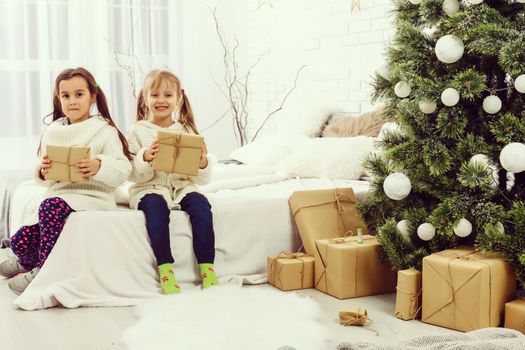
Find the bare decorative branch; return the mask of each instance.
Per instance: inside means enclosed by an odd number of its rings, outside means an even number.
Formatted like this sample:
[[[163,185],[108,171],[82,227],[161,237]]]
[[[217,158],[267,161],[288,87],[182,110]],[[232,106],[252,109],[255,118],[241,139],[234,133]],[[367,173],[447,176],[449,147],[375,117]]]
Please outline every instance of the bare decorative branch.
[[[215,82],[219,89],[225,97],[230,107],[225,113],[210,126],[205,129],[208,129],[215,125],[229,113],[232,118],[232,124],[235,136],[239,145],[242,146],[249,142],[253,141],[269,119],[276,113],[281,110],[289,95],[295,90],[300,72],[305,66],[299,67],[293,86],[286,94],[278,108],[268,114],[265,120],[257,129],[256,133],[250,141],[247,130],[249,121],[248,106],[250,92],[250,78],[254,75],[254,71],[260,63],[265,55],[269,52],[269,49],[259,55],[256,60],[247,70],[244,76],[239,72],[239,64],[237,56],[237,52],[240,46],[239,42],[235,36],[233,47],[228,43],[223,30],[218,19],[215,6],[212,12],[215,25],[215,29],[221,46],[223,50],[223,61],[225,69],[224,78],[224,89]]]
[[[289,96],[295,89],[297,87],[297,83],[300,73],[307,65],[303,65],[297,71],[293,86],[287,93],[283,99],[279,107],[274,110],[268,114],[264,121],[261,124],[254,135],[251,140],[252,143],[256,138],[261,129],[263,128],[270,118],[273,115],[283,109],[284,104]]]

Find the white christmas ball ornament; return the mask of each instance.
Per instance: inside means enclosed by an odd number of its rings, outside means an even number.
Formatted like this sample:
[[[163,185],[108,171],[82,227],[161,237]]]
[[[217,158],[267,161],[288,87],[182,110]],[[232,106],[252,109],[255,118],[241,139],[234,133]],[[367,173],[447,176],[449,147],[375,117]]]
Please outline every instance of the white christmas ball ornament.
[[[450,107],[455,105],[459,102],[460,96],[459,92],[456,89],[452,88],[447,88],[442,92],[441,96],[441,100],[445,105]]]
[[[480,3],[484,1],[482,0],[466,0],[466,3],[472,5],[480,4]]]
[[[525,74],[522,74],[515,79],[514,84],[515,87],[517,91],[521,93],[525,93]],[[525,3],[525,0],[523,0],[523,3]]]
[[[409,0],[409,2],[415,5],[419,5],[420,4],[422,0]]]
[[[525,3],[525,0],[517,0],[518,3]]]
[[[455,234],[460,237],[466,237],[471,234],[472,230],[472,225],[470,221],[464,218],[461,218],[458,224],[453,229]]]
[[[453,63],[458,61],[462,56],[464,52],[464,45],[462,41],[457,37],[453,35],[445,35],[438,40],[435,47],[435,51],[437,58],[441,61],[445,63]]]
[[[494,95],[490,95],[485,98],[483,102],[483,108],[487,113],[492,114],[498,113],[501,109],[502,105],[502,101],[499,97]]]
[[[504,227],[502,223],[498,221],[496,224],[496,228],[499,232],[503,234],[505,231]]]
[[[432,113],[436,110],[437,106],[436,102],[434,101],[421,101],[419,104],[419,108],[421,111],[422,112],[426,114],[430,114]]]
[[[398,230],[403,238],[409,241],[410,240],[409,235],[408,221],[406,220],[401,220],[396,225]]]
[[[447,15],[451,16],[458,12],[460,8],[460,4],[459,1],[455,0],[445,0],[442,5],[443,10]]]
[[[394,89],[395,93],[398,97],[403,98],[407,97],[411,92],[411,86],[405,81],[400,81],[395,85]]]
[[[469,162],[471,164],[477,163],[485,167],[488,167],[490,164],[489,160],[487,156],[483,154],[477,154],[473,156],[472,156]]]
[[[408,196],[411,190],[411,183],[409,178],[404,174],[397,172],[391,174],[387,176],[383,184],[383,188],[386,195],[390,198],[394,200],[401,200]]]
[[[435,229],[433,225],[429,223],[424,223],[418,226],[417,233],[420,239],[427,241],[431,240],[435,235]]]
[[[510,143],[504,147],[500,153],[499,159],[501,164],[504,169],[510,172],[515,173],[519,173],[525,170],[525,144],[521,143]]]

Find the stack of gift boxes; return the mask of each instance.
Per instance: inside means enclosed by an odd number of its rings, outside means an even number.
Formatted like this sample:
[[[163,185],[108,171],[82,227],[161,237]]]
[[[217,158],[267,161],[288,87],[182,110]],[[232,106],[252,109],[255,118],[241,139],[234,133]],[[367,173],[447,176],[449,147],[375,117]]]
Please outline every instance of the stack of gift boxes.
[[[404,321],[419,318],[424,322],[461,331],[468,331],[481,328],[499,326],[505,320],[505,326],[525,333],[525,298],[514,300],[516,293],[516,279],[508,262],[499,256],[483,254],[470,247],[460,247],[432,254],[423,259],[422,272],[411,269],[394,272],[391,266],[381,259],[380,246],[375,237],[366,234],[356,235],[360,228],[366,233],[366,227],[355,207],[356,201],[351,187],[327,190],[301,191],[293,193],[289,200],[291,211],[297,225],[306,254],[286,252],[268,258],[268,282],[283,290],[314,288],[341,299],[385,293],[396,291],[395,315]]]
[[[396,276],[390,265],[382,261],[380,255],[380,247],[375,237],[367,235],[366,227],[357,211],[355,196],[351,188],[304,191],[294,192],[289,200],[291,211],[298,228],[306,254],[284,252],[276,256],[268,257],[268,282],[283,290],[314,288],[341,299],[392,292],[395,290]]]

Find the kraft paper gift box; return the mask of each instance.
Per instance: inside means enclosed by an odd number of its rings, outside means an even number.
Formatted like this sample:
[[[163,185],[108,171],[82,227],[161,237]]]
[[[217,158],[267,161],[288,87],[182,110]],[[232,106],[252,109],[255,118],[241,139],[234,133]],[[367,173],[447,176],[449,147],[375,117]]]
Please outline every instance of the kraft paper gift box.
[[[407,269],[398,271],[396,294],[396,300],[395,313],[396,317],[405,320],[412,320],[420,317],[421,313],[420,304],[421,306],[421,272],[413,269]]]
[[[367,233],[366,227],[361,217],[356,208],[356,200],[352,188],[338,188],[336,189],[297,191],[292,194],[289,199],[290,207],[301,237],[305,251],[308,255],[315,256],[316,250],[315,241],[336,236],[343,236],[347,231],[351,235],[357,235],[357,228],[363,228],[363,234]]]
[[[268,283],[284,291],[311,288],[314,286],[314,257],[301,253],[293,253],[285,252],[275,256],[271,256],[267,257]]]
[[[45,176],[46,180],[78,182],[87,181],[88,179],[82,177],[80,173],[77,171],[76,164],[79,160],[85,159],[89,159],[90,148],[83,146],[64,146],[46,145],[46,154],[51,161],[51,166]]]
[[[504,327],[514,329],[519,331],[525,334],[525,298],[521,298],[507,303],[505,305],[505,320]]]
[[[202,136],[171,131],[159,130],[158,135],[159,151],[156,157],[152,162],[152,166],[154,170],[170,173],[176,173],[186,175],[194,176],[198,174],[199,166],[204,139]]]
[[[495,255],[488,256],[469,247],[459,247],[432,254],[423,259],[422,280],[423,293],[422,298],[422,321],[428,323],[465,332],[481,328],[499,326],[502,319],[505,303],[514,298],[516,291],[516,281],[515,276],[508,262]]]
[[[361,243],[357,243],[358,237],[352,237],[318,240],[316,241],[315,272],[315,288],[330,295],[341,299],[387,293],[395,291],[397,274],[388,263],[383,263],[380,259],[380,246],[375,237],[365,234]]]

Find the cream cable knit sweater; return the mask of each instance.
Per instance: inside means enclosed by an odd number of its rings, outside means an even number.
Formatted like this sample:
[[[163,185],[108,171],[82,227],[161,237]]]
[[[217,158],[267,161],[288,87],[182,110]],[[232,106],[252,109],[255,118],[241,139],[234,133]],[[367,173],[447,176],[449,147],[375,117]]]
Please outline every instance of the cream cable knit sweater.
[[[160,171],[154,171],[150,163],[144,161],[143,156],[144,152],[153,142],[157,137],[158,130],[162,130],[163,128],[148,121],[143,120],[136,123],[128,132],[127,137],[131,152],[136,154],[132,162],[133,166],[132,173],[129,180],[136,183],[129,188],[130,198],[130,207],[136,210],[142,197],[150,193],[156,193],[162,195],[168,204],[170,209],[180,208],[179,203],[186,194],[190,192],[194,192],[199,190],[198,185],[208,184],[210,180],[212,163],[209,157],[207,167],[199,170],[197,176],[188,176],[177,174],[171,174]],[[181,123],[177,122],[166,129],[180,132],[191,133]]]
[[[49,180],[42,180],[39,176],[40,164],[36,166],[34,174],[35,182],[48,187],[44,198],[55,197],[62,197],[74,210],[116,210],[115,195],[115,189],[126,180],[131,172],[131,166],[130,162],[123,153],[121,143],[116,129],[108,124],[106,120],[100,116],[93,116],[83,122],[67,125],[63,117],[50,124],[44,132],[41,141],[41,149],[44,154],[47,145],[57,145],[68,146],[73,145],[90,147],[90,157],[101,160],[101,166],[97,173],[86,182],[73,183],[69,182],[60,182]],[[23,225],[30,225],[38,222],[38,208],[32,208],[33,212],[28,212]]]

